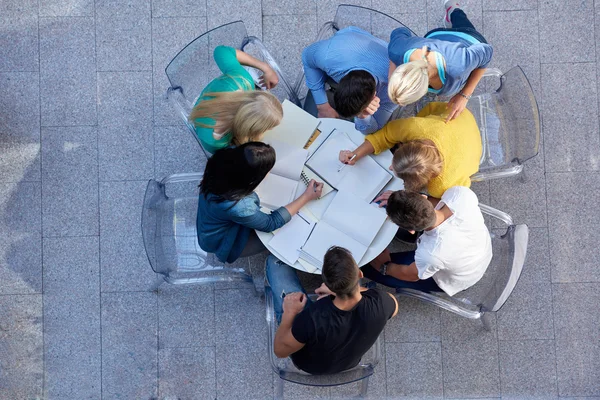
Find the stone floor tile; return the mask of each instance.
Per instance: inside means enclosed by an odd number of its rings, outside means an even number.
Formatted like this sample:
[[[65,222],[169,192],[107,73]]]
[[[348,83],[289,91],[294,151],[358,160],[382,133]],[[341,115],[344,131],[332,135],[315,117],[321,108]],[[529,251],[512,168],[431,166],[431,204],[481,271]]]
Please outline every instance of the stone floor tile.
[[[427,12],[427,0],[420,0],[416,1],[406,0],[397,1],[391,0],[372,0],[372,4],[371,8],[384,13],[389,14],[411,13],[422,12]],[[442,9],[441,4],[438,8]]]
[[[440,319],[441,309],[434,306],[415,299],[399,296],[397,296],[399,306],[397,315],[387,323],[385,330],[386,342],[420,342],[441,341],[440,327],[441,321]]]
[[[63,399],[72,398],[101,399],[101,367],[99,246],[98,237],[75,237],[73,238],[45,238],[44,243],[44,336],[46,392],[49,398]]]
[[[552,268],[552,282],[600,282],[600,272],[597,267],[600,257],[597,250],[597,232],[596,228],[600,222],[600,213],[590,212],[589,205],[600,200],[600,174],[593,172],[584,172],[580,173],[547,173],[547,185],[550,257]]]
[[[215,360],[215,346],[204,346],[202,347],[170,348],[163,348],[159,350],[159,398],[164,399],[176,398],[183,399],[214,400],[216,395]]]
[[[498,344],[495,338],[488,336],[482,336],[471,340],[457,341],[442,341],[442,353],[444,376],[444,395],[449,398],[462,397],[492,397],[500,395],[500,389],[498,359]]]
[[[153,17],[204,17],[207,15],[206,2],[199,2],[191,0],[152,0],[152,13]]]
[[[590,105],[597,107],[596,64],[580,63],[582,64],[550,64],[542,66],[543,97],[541,102],[542,106],[542,122],[543,128],[546,172],[581,171],[600,170],[597,154],[600,150],[600,139],[597,134],[598,128],[598,120],[593,112],[589,113]],[[582,91],[577,89],[583,85],[589,89]]]
[[[265,318],[265,304],[263,300],[256,296],[252,288],[244,288],[240,289],[233,289],[215,290],[214,298],[215,310],[215,331],[221,334],[215,339],[217,344],[252,343],[252,347],[258,347],[266,349],[267,341],[267,324]],[[243,303],[244,307],[240,307]]]
[[[0,165],[0,182],[40,181],[40,125],[39,102],[39,74],[34,72],[13,72],[11,73],[0,73],[0,106],[3,110],[0,120]]]
[[[270,51],[272,56],[277,60],[285,75],[294,85],[296,81],[302,66],[301,56],[303,49],[315,41],[317,34],[316,16],[312,15],[286,16],[265,16],[263,19],[263,41]]]
[[[0,386],[2,390],[0,396],[4,399],[22,399],[41,398],[43,394],[43,333],[42,294],[37,295],[10,295],[0,296],[0,353],[3,357],[0,357]]]
[[[296,15],[309,14],[311,15],[316,13],[317,9],[318,0],[262,0],[262,15]]]
[[[164,177],[175,173],[204,171],[206,163],[206,158],[197,141],[187,127],[183,126],[154,126],[155,152],[155,170],[154,177],[159,178]]]
[[[499,341],[500,367],[500,377],[502,389],[502,399],[512,399],[532,398],[539,399],[552,399],[557,398],[555,345],[554,340],[528,340],[524,341]]]
[[[345,4],[371,8],[371,0],[318,0],[316,4],[317,4],[317,14],[318,28],[320,29],[324,23],[334,20],[338,6],[342,4]]]
[[[122,127],[100,127],[98,144],[99,176],[100,181],[143,180],[147,180],[154,177],[154,140],[152,126],[124,126]]]
[[[152,123],[152,74],[149,72],[98,72],[98,124],[102,127],[108,127],[137,126],[149,129]]]
[[[42,126],[96,125],[97,121],[96,114],[96,74],[95,39],[94,18],[40,18],[40,90]]]
[[[566,283],[564,284],[553,284],[552,288],[554,308],[555,332],[557,340],[600,340],[600,311],[596,305],[600,303],[600,283]]]
[[[165,283],[158,290],[159,344],[159,348],[184,347],[215,346],[215,316],[214,291],[212,285],[205,286],[201,285],[170,285]]]
[[[157,299],[155,293],[133,292],[125,293],[103,293],[101,297],[102,307],[102,388],[103,398],[142,399],[154,398],[158,393],[157,370],[158,365],[157,344]]]
[[[572,338],[560,339],[556,341],[557,376],[558,378],[558,392],[560,396],[600,396],[600,351],[600,342],[589,338],[581,340],[576,340]]]
[[[141,211],[146,185],[145,181],[128,181],[126,182],[101,182],[100,187],[100,243],[101,265],[101,287],[103,291],[152,290],[158,279],[152,270],[146,255],[141,234]]]
[[[465,0],[459,2],[461,8],[478,31],[483,31],[482,4],[482,0]],[[443,25],[443,20],[445,13],[443,2],[438,0],[427,0],[428,26],[429,30],[444,26]]]
[[[0,184],[0,228],[5,233],[0,239],[0,295],[15,294],[30,294],[42,292],[42,260],[41,247],[42,243],[41,234],[41,188],[39,183],[21,182],[23,183],[6,183]]]
[[[407,397],[412,398],[443,398],[442,356],[440,343],[433,342],[429,343],[385,343],[387,383],[387,395],[391,398]],[[424,385],[424,377],[427,377],[427,381]]]
[[[486,331],[482,323],[479,319],[474,320],[465,318],[449,311],[441,310],[441,334],[443,342],[453,342],[475,340],[479,340],[484,337],[486,338],[493,339],[497,338],[497,327],[496,314],[492,313],[490,316],[492,326],[490,331]]]
[[[427,31],[427,14],[424,12],[416,12],[412,13],[394,13],[389,15],[394,18],[398,21],[405,25],[418,35],[421,36],[425,35]],[[391,32],[388,31],[386,35],[376,35],[383,39],[387,42],[389,42]]]
[[[338,389],[338,388],[308,386],[297,384],[291,382],[283,381],[283,399],[319,400],[332,399],[330,391]],[[280,380],[279,375],[273,373],[273,399],[277,390],[277,385]],[[354,386],[352,385],[345,385],[339,388],[347,389],[347,386]],[[342,397],[345,399],[349,398],[352,394]],[[351,390],[349,391],[355,394],[359,391],[355,392]]]
[[[569,0],[565,1],[559,0],[547,0],[539,2],[539,15],[540,21],[552,21],[552,23],[541,24],[539,32],[541,38],[545,38],[540,44],[540,54],[555,54],[551,59],[546,58],[541,62],[563,63],[596,62],[594,35],[590,33],[590,27],[594,27],[594,2],[589,0]],[[563,18],[556,18],[557,15],[563,15]],[[578,51],[584,47],[587,51]]]
[[[12,11],[2,12],[0,16],[0,31],[2,31],[3,39],[0,48],[0,71],[4,72],[9,71],[39,71],[38,32],[38,19],[37,14]]]
[[[551,267],[550,265],[548,229],[546,228],[533,228],[529,227],[529,239],[526,258],[519,282],[525,281],[530,282],[546,283],[551,281]]]
[[[174,56],[190,42],[205,32],[206,32],[206,18],[197,17],[189,18],[153,18],[152,22],[153,66],[154,123],[157,125],[182,125],[180,118],[166,98],[166,91],[170,85],[165,74],[165,69]]]
[[[538,0],[483,0],[482,3],[484,12],[487,11],[504,11],[527,10],[537,10],[538,6]]]
[[[39,12],[40,16],[49,17],[78,17],[85,16],[90,17],[94,16],[94,0],[39,0]]]
[[[497,313],[498,336],[500,340],[548,339],[554,339],[554,333],[552,299],[552,290],[550,282],[533,282],[524,280],[520,280],[509,298],[502,308]]]
[[[38,0],[4,0],[0,5],[0,11],[4,13],[15,12],[21,13],[29,15],[38,15]]]
[[[123,7],[122,2],[113,0],[102,0],[95,3],[96,20],[96,48],[98,67],[98,71],[151,71],[152,67],[151,22],[151,0],[134,0],[128,1],[127,7]],[[126,36],[122,32],[127,32]]]
[[[93,127],[42,128],[42,209],[43,237],[58,236],[98,235],[98,169],[97,146],[97,130]]]
[[[263,34],[263,25],[261,7],[261,0],[247,0],[242,2],[231,0],[207,0],[207,28],[211,29],[232,21],[243,20],[246,26],[249,35],[255,36],[261,39]]]

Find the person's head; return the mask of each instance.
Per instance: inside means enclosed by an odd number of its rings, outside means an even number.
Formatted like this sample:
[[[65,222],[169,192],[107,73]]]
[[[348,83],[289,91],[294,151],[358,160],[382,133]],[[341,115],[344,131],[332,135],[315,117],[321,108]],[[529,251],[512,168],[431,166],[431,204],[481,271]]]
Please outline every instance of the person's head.
[[[429,80],[427,67],[428,65],[426,61],[420,59],[400,65],[396,68],[389,78],[388,83],[388,96],[390,100],[399,105],[403,106],[414,103],[423,97],[427,92],[429,84]]]
[[[346,118],[354,117],[366,108],[375,96],[376,92],[376,83],[375,79],[369,72],[362,70],[351,71],[340,80],[334,94],[335,109],[341,117]]]
[[[415,140],[400,144],[393,157],[391,168],[397,176],[403,180],[406,189],[414,191],[419,191],[426,187],[430,180],[438,176],[442,172],[443,164],[443,160],[440,153],[434,143],[430,140]]]
[[[205,96],[214,98],[201,101],[196,105],[189,116],[189,120],[197,126],[214,128],[195,120],[203,118],[211,118],[215,119],[221,133],[232,132],[232,144],[239,145],[253,141],[260,141],[265,132],[279,125],[283,117],[282,105],[273,94],[263,91],[235,91],[233,92],[205,93]]]
[[[341,299],[344,299],[353,296],[359,289],[359,282],[363,275],[349,250],[337,246],[333,246],[329,248],[324,257],[322,273],[322,278],[326,286]]]
[[[419,193],[405,190],[399,190],[391,194],[387,201],[386,211],[392,222],[404,229],[408,231],[422,231],[435,226],[436,218],[434,207],[427,197]]]
[[[237,201],[251,194],[273,167],[276,159],[275,151],[270,145],[259,142],[249,142],[240,146],[220,149],[208,160],[200,187],[201,193],[205,195],[211,194],[219,196],[222,201],[226,200]]]

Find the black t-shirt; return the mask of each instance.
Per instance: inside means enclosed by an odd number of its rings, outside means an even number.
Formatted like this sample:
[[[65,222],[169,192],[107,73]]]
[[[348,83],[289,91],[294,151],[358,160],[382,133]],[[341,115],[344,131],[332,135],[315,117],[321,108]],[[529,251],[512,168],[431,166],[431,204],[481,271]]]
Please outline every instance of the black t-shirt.
[[[387,292],[375,288],[362,292],[362,299],[352,310],[344,311],[337,308],[333,303],[334,296],[329,296],[307,306],[294,320],[292,327],[292,334],[297,341],[306,344],[303,348],[290,356],[296,366],[306,372],[313,374],[328,374],[335,373],[349,369],[357,365],[362,357],[374,344],[389,318],[391,318],[395,310],[395,302]]]

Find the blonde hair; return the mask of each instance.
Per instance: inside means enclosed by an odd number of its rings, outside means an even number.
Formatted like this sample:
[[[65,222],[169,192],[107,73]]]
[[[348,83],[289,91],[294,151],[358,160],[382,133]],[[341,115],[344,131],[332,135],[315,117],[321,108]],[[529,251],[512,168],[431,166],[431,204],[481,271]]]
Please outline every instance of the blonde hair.
[[[423,189],[434,178],[441,174],[443,167],[443,160],[435,144],[430,140],[413,140],[400,145],[394,154],[392,163],[392,167],[397,176],[402,179],[406,190],[419,191]]]
[[[259,141],[265,132],[280,124],[283,114],[282,104],[273,94],[263,91],[236,91],[231,92],[206,93],[205,96],[213,98],[200,101],[193,109],[188,119],[196,126],[215,129],[214,126],[196,120],[203,118],[212,118],[218,121],[219,126],[223,132],[232,132],[232,143],[237,146],[252,141]]]
[[[423,59],[412,61],[398,66],[390,76],[388,84],[388,96],[393,102],[402,106],[416,102],[426,94],[429,85],[428,68],[428,63],[424,57]],[[423,54],[426,54],[426,48],[423,48]]]

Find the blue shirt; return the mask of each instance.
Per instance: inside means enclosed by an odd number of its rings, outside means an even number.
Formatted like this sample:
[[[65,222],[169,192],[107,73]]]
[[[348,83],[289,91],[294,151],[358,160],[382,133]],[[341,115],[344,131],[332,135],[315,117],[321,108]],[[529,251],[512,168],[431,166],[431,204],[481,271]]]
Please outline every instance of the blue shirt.
[[[355,118],[355,128],[365,134],[371,133],[381,128],[386,123],[397,106],[389,98],[387,92],[389,61],[387,53],[387,43],[363,30],[356,27],[349,27],[339,31],[329,39],[317,42],[307,47],[302,54],[306,83],[313,95],[316,104],[323,104],[328,102],[325,88],[325,83],[328,76],[337,83],[352,70],[364,70],[368,72],[375,78],[377,86],[376,93],[380,100],[380,107],[375,114],[364,119]]]
[[[446,80],[438,94],[452,96],[458,93],[464,86],[472,71],[479,68],[486,68],[492,58],[493,50],[490,45],[483,43],[477,43],[472,38],[444,32],[436,32],[434,38],[424,38],[413,36],[408,29],[402,27],[394,30],[391,35],[388,50],[389,58],[395,65],[402,65],[405,61],[404,56],[406,52],[426,46],[432,51],[439,52],[446,62],[445,75]]]
[[[232,263],[240,256],[248,240],[250,232],[254,229],[266,232],[274,231],[290,221],[291,215],[284,206],[269,214],[263,213],[260,209],[260,200],[254,192],[237,202],[229,201],[217,202],[218,196],[211,194],[205,197],[202,193],[199,197],[197,219],[197,232],[199,245],[204,250],[210,253],[214,253],[220,261]]]

